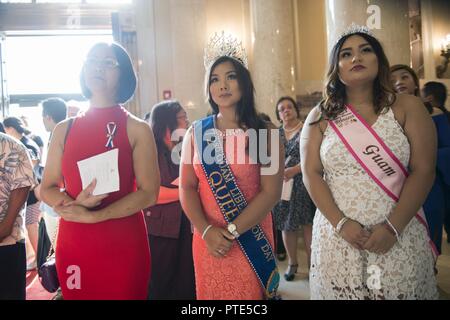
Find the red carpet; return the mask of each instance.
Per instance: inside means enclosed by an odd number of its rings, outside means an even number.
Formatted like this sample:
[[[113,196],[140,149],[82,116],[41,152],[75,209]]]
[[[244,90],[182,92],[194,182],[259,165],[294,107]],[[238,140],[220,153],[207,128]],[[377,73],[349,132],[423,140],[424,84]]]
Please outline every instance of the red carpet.
[[[45,290],[42,286],[38,278],[37,273],[36,271],[29,271],[28,273],[27,271],[26,283],[27,287],[26,288],[26,299],[29,300],[51,300],[56,293],[50,293]]]

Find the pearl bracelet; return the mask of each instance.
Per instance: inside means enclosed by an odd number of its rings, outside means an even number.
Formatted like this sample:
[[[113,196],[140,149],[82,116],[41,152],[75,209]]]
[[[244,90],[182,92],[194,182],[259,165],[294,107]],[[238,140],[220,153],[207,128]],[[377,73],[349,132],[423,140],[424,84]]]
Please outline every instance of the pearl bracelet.
[[[351,220],[347,217],[343,217],[338,223],[336,226],[335,231],[336,234],[339,234],[344,224],[349,220]]]
[[[206,234],[212,226],[213,225],[208,225],[203,232],[202,237],[203,241]]]

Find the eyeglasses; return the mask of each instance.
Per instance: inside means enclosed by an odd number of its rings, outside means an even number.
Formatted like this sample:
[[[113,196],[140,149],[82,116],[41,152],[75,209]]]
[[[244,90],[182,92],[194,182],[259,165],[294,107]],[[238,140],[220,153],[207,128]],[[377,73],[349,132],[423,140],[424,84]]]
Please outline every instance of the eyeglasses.
[[[182,120],[187,120],[188,118],[189,117],[185,114],[186,115],[182,115],[176,116],[177,119]]]
[[[117,60],[111,58],[101,59],[91,58],[87,58],[85,62],[85,65],[89,67],[99,67],[107,69],[114,69],[120,66],[120,65]]]

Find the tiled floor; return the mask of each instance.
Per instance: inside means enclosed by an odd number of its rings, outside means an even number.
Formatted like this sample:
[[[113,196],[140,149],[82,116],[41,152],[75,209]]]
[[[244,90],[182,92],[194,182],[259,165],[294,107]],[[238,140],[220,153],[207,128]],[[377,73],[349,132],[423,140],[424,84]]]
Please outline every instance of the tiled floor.
[[[308,273],[306,259],[306,253],[304,249],[304,243],[300,237],[299,242],[298,256],[299,262],[299,270],[293,282],[285,282],[283,275],[287,268],[287,260],[278,262],[278,265],[281,277],[280,288],[279,290],[284,300],[306,300],[310,299]],[[450,244],[447,244],[445,232],[442,247],[442,254],[438,259],[437,263],[438,273],[437,277],[439,292],[440,290],[440,299],[446,300],[450,300]]]

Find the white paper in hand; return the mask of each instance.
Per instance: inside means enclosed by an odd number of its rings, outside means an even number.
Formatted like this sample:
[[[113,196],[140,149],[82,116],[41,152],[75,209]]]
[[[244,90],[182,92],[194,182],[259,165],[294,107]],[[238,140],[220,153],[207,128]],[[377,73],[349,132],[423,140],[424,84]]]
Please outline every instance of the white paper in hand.
[[[282,192],[281,199],[286,201],[290,201],[293,187],[293,183],[294,181],[292,178],[287,181],[283,181]]]
[[[110,151],[77,162],[82,182],[82,188],[84,189],[92,182],[94,178],[97,180],[96,186],[93,192],[93,195],[100,195],[108,193],[115,192],[120,190],[120,181],[118,167],[118,150],[117,148]]]

